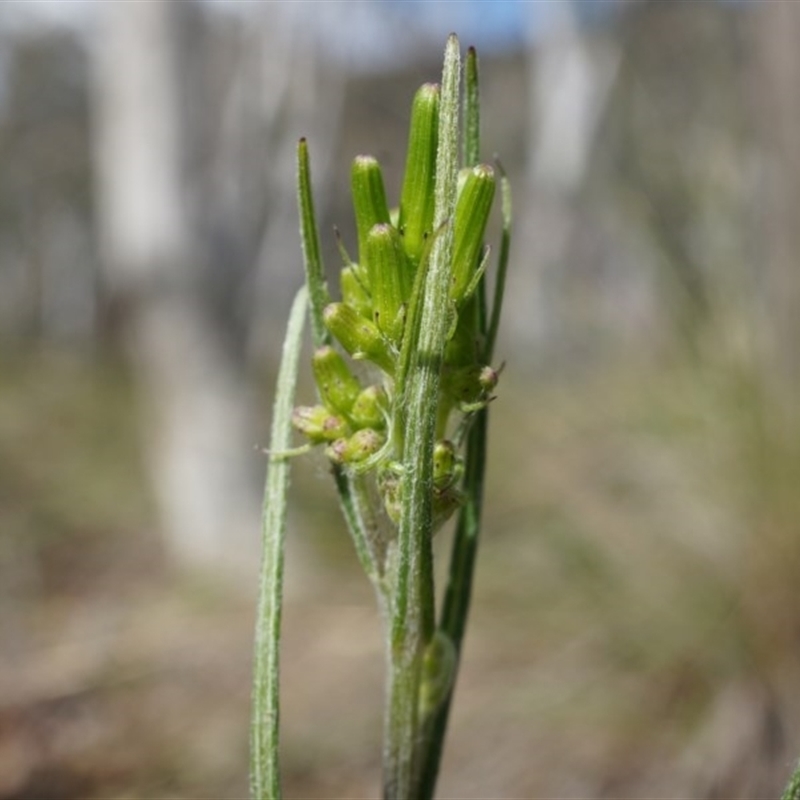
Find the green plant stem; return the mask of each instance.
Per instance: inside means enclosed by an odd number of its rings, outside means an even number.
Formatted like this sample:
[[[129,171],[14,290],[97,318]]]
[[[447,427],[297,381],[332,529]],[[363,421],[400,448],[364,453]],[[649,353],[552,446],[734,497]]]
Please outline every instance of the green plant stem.
[[[419,797],[423,800],[430,800],[434,793],[460,660],[461,648],[471,599],[472,581],[480,533],[488,432],[488,407],[477,413],[468,437],[465,474],[463,489],[466,499],[458,519],[451,556],[449,575],[439,627],[451,638],[458,655],[451,691],[430,724],[424,756]],[[492,358],[502,306],[510,250],[512,211],[510,184],[501,168],[502,215],[503,221],[502,237],[489,330],[486,334],[484,360],[488,364]]]
[[[406,391],[408,407],[407,428],[402,457],[402,497],[389,642],[390,667],[384,753],[384,795],[387,800],[414,800],[418,795],[420,744],[418,705],[422,654],[433,633],[435,621],[431,541],[433,526],[432,497],[432,459],[442,357],[449,324],[448,315],[453,239],[451,220],[456,199],[460,57],[458,39],[452,34],[446,45],[442,82],[435,194],[434,231],[444,227],[433,244],[422,304],[418,341]]]
[[[484,409],[477,413],[468,437],[466,471],[463,487],[466,498],[458,519],[452,549],[448,582],[444,598],[439,627],[450,637],[458,655],[451,691],[436,713],[430,725],[422,769],[419,796],[420,800],[430,800],[434,794],[458,669],[461,650],[471,598],[472,584],[480,531],[487,442],[488,410]]]
[[[283,453],[289,449],[291,442],[291,418],[294,401],[302,336],[309,294],[303,286],[298,292],[291,309],[279,372],[270,440],[270,455],[265,488],[262,523],[262,559],[255,636],[253,702],[251,729],[251,795],[254,800],[278,800],[281,796],[278,747],[279,727],[279,653],[281,626],[285,528],[289,481],[289,460]]]
[[[363,570],[378,591],[381,600],[385,597],[386,589],[384,579],[385,553],[379,550],[379,539],[378,524],[374,517],[371,499],[369,499],[365,476],[349,475],[338,465],[333,467],[333,473],[344,517],[355,546],[356,553]]]
[[[800,800],[800,761],[799,761],[790,779],[782,796],[781,800]]]
[[[463,639],[471,600],[472,584],[480,531],[488,430],[488,409],[482,409],[475,417],[467,441],[465,474],[462,489],[466,498],[458,519],[452,548],[448,581],[439,626],[452,641],[457,655],[451,690],[427,726],[419,792],[420,800],[431,800],[434,795],[458,670]],[[485,343],[484,362],[490,363],[498,326],[509,253],[511,214],[510,191],[505,174],[501,170],[503,203],[503,233],[492,310],[487,331],[486,280],[481,281],[479,289],[479,328]],[[469,49],[465,66],[464,138],[463,160],[466,167],[476,166],[480,159],[480,104],[478,60],[474,48]]]

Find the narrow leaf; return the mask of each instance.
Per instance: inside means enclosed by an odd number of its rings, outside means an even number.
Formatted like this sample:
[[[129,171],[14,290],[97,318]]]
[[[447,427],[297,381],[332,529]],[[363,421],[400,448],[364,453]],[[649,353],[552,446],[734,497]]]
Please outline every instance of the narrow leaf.
[[[301,138],[298,143],[297,158],[298,188],[298,206],[300,218],[300,231],[306,278],[311,304],[311,323],[314,346],[319,347],[330,343],[330,336],[323,322],[323,310],[330,302],[330,298],[325,280],[324,267],[321,256],[318,229],[316,221],[311,183],[309,155],[306,138]]]
[[[281,797],[278,748],[279,736],[279,655],[287,498],[289,483],[289,462],[285,454],[291,443],[291,421],[308,296],[307,287],[302,287],[297,293],[291,309],[278,377],[269,451],[271,455],[267,471],[262,520],[262,558],[255,638],[253,698],[251,729],[251,795],[254,800],[277,800]]]
[[[491,315],[487,337],[484,359],[485,363],[491,362],[499,326],[503,302],[510,249],[512,226],[512,200],[510,183],[501,165],[497,161],[497,166],[500,176],[502,223],[502,233]]]
[[[475,167],[480,161],[480,117],[478,67],[477,53],[474,47],[469,47],[465,62],[465,83],[463,117],[464,121],[463,152],[463,167]]]

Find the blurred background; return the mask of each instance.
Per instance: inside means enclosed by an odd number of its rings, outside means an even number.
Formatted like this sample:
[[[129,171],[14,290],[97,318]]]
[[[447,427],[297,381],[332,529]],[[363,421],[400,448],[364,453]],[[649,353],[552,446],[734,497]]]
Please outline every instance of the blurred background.
[[[355,249],[348,186],[349,162],[364,151],[383,161],[389,194],[398,195],[410,101],[420,82],[439,79],[444,38],[453,30],[482,57],[484,159],[499,154],[514,186],[515,236],[498,359],[506,362],[492,416],[486,520],[471,621],[440,784],[441,798],[623,797],[746,798],[777,796],[800,749],[800,223],[800,4],[785,2],[548,1],[104,2],[9,0],[0,5],[0,786],[1,798],[245,798],[250,674],[260,507],[273,384],[290,299],[302,280],[294,186],[295,141],[308,136],[327,266],[333,282],[339,262],[331,226]],[[323,456],[296,459],[289,533],[283,669],[283,764],[287,798],[375,798],[379,787],[383,655],[377,613],[338,515]],[[449,531],[436,542],[439,569],[446,565]],[[299,402],[314,395],[305,373]]]

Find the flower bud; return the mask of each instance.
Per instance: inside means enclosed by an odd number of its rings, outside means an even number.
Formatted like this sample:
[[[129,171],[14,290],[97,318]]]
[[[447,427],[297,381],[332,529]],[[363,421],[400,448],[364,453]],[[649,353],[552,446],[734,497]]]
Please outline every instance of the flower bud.
[[[413,279],[410,265],[404,251],[401,237],[395,228],[387,224],[381,224],[373,227],[367,236],[366,253],[368,268],[368,280],[372,295],[374,320],[382,332],[396,344],[402,339],[404,320],[404,308],[411,294]]]
[[[343,301],[354,308],[360,315],[370,319],[372,318],[372,303],[369,294],[366,289],[360,278],[356,273],[353,267],[344,267],[340,274],[340,287]]]
[[[331,303],[324,309],[323,316],[326,327],[339,341],[348,353],[356,359],[369,359],[389,375],[394,372],[394,358],[387,343],[377,327],[370,321],[359,315],[353,307],[344,303]]]
[[[344,415],[348,415],[353,404],[361,389],[360,383],[350,370],[347,364],[340,354],[333,348],[329,346],[325,346],[316,350],[312,358],[312,368],[319,393],[325,405],[333,411]]]
[[[444,490],[453,484],[458,476],[458,458],[455,447],[451,441],[444,439],[435,443],[433,454],[433,480],[435,489],[440,490]]]
[[[377,160],[371,156],[361,155],[354,160],[351,172],[351,187],[358,237],[358,255],[361,275],[370,275],[366,262],[367,258],[367,237],[371,229],[378,224],[390,224],[390,218],[381,169]]]
[[[443,630],[437,630],[423,652],[421,683],[419,693],[419,715],[424,720],[437,710],[446,699],[452,687],[457,661],[457,654],[455,646],[451,638]]]
[[[365,428],[355,432],[351,437],[338,439],[326,448],[326,453],[331,460],[338,464],[347,465],[354,465],[364,461],[370,456],[378,452],[385,442],[384,436],[373,429]]]
[[[481,338],[478,329],[478,306],[477,299],[475,294],[463,303],[458,310],[455,329],[445,347],[445,364],[449,367],[460,367],[474,365],[480,356],[481,348]]]
[[[491,394],[498,382],[498,372],[489,366],[472,365],[472,366],[445,370],[442,379],[443,390],[464,410],[471,410],[471,407],[483,405],[490,399]]]
[[[433,529],[434,533],[438,531],[445,522],[452,516],[453,512],[462,506],[464,501],[464,494],[455,486],[451,486],[441,491],[435,490],[433,494],[432,506],[433,514]]]
[[[386,513],[390,520],[396,524],[399,524],[401,514],[402,510],[401,499],[402,494],[400,477],[394,472],[390,470],[382,470],[378,476],[378,487],[383,500]]]
[[[355,400],[350,411],[350,416],[355,426],[359,427],[381,429],[385,427],[386,418],[389,402],[385,391],[379,386],[373,385],[364,389]]]
[[[456,207],[454,225],[453,273],[450,296],[457,303],[461,303],[474,287],[470,287],[478,265],[478,259],[482,249],[485,231],[490,212],[495,191],[495,182],[494,171],[489,165],[478,165],[471,170],[460,194]]]
[[[398,226],[403,235],[404,249],[414,264],[418,263],[424,248],[426,236],[432,232],[434,213],[434,192],[436,155],[438,144],[439,106],[440,89],[437,84],[425,84],[416,93],[412,107],[408,149],[399,212]]]
[[[294,409],[292,416],[292,424],[295,429],[307,436],[311,443],[316,444],[324,442],[332,442],[348,434],[348,428],[346,422],[340,417],[331,413],[326,407],[320,405],[311,407],[301,406]]]

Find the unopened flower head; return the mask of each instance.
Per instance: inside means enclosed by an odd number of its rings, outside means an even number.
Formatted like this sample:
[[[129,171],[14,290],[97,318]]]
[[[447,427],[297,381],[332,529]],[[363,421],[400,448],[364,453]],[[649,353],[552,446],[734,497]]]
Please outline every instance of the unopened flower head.
[[[313,357],[314,374],[322,406],[297,409],[294,424],[313,444],[327,444],[326,455],[341,468],[374,469],[387,512],[396,521],[402,499],[398,469],[404,432],[406,393],[403,383],[414,357],[415,337],[419,335],[419,316],[413,312],[421,306],[432,243],[451,225],[453,241],[448,297],[442,299],[441,314],[453,321],[444,351],[437,418],[438,441],[433,452],[433,505],[438,525],[462,502],[457,486],[463,474],[463,460],[447,433],[453,414],[469,415],[485,405],[497,383],[497,373],[480,360],[476,288],[482,277],[485,232],[495,196],[495,174],[491,166],[479,165],[462,171],[454,212],[437,231],[433,231],[440,120],[440,86],[426,83],[416,93],[412,108],[407,157],[397,214],[391,214],[380,162],[369,154],[355,157],[351,171],[351,188],[357,235],[357,260],[351,260],[343,243],[337,238],[344,262],[340,275],[341,300],[324,307],[324,325],[343,350],[363,366],[353,370],[335,347],[318,348]],[[364,389],[357,375],[368,376],[369,385]]]

